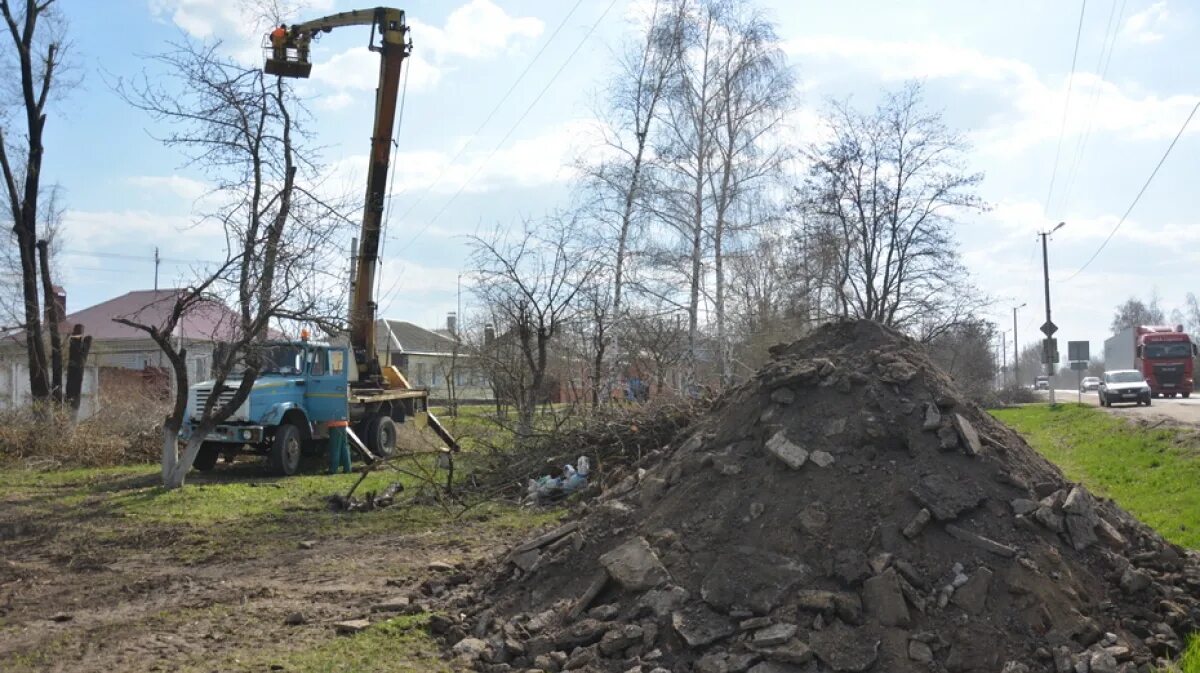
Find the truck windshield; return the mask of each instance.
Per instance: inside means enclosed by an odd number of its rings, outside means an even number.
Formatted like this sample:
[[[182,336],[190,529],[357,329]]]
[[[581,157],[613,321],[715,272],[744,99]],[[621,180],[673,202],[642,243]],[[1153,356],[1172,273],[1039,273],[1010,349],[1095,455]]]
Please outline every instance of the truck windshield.
[[[1144,357],[1148,359],[1181,358],[1187,358],[1191,357],[1191,347],[1189,342],[1162,342],[1158,343],[1146,343],[1144,347]]]
[[[1143,382],[1144,378],[1141,373],[1132,371],[1127,372],[1117,372],[1109,374],[1106,374],[1106,378],[1109,383],[1128,383]]]
[[[263,359],[263,368],[259,375],[298,375],[302,373],[304,361],[303,356],[304,352],[302,347],[285,344],[263,346],[260,352]],[[240,364],[230,374],[234,376],[244,373],[245,369],[244,365]]]

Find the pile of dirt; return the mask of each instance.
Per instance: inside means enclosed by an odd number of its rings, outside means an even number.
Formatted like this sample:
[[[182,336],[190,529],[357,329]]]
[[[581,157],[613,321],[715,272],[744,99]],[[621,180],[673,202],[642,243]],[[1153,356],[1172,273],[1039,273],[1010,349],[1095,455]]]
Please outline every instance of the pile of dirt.
[[[459,616],[438,623],[453,657],[462,667],[485,671],[588,671],[737,673],[958,671],[1089,673],[1145,673],[1159,660],[1178,653],[1187,634],[1197,628],[1200,561],[1166,541],[1113,504],[1070,482],[1015,434],[966,401],[913,341],[870,322],[834,324],[773,353],[774,359],[749,382],[730,391],[668,448],[646,459],[640,471],[604,493],[561,527],[512,549],[476,586],[449,600]]]

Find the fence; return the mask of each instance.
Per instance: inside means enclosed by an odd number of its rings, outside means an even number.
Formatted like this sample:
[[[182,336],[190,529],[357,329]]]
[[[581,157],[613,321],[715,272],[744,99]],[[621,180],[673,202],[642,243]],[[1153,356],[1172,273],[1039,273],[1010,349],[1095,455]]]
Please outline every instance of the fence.
[[[11,361],[0,363],[0,410],[12,410],[24,408],[29,405],[31,398],[28,366],[25,362]],[[100,384],[99,368],[93,365],[84,368],[79,414],[76,420],[84,420],[98,413],[101,406],[99,394]]]

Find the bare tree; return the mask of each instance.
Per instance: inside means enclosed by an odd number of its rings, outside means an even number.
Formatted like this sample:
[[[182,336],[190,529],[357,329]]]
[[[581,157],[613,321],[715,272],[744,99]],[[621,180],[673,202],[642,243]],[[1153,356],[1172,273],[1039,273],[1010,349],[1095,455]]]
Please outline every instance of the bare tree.
[[[261,347],[274,321],[311,321],[332,332],[340,330],[340,274],[326,275],[325,269],[338,268],[330,256],[343,248],[332,240],[338,225],[346,221],[340,210],[315,192],[321,172],[312,152],[302,146],[303,132],[297,110],[302,110],[284,79],[268,77],[259,69],[245,67],[219,55],[215,45],[186,44],[155,58],[171,75],[170,83],[122,82],[117,89],[127,101],[173,130],[160,139],[167,145],[184,149],[192,164],[204,170],[214,183],[213,200],[222,204],[203,221],[219,223],[226,235],[226,260],[172,299],[171,309],[163,322],[147,322],[132,314],[117,320],[147,333],[165,353],[174,372],[175,403],[163,426],[163,480],[168,489],[181,486],[208,432],[245,402],[264,363]],[[177,436],[183,427],[189,392],[186,350],[175,338],[176,329],[190,313],[214,310],[216,301],[231,306],[236,317],[226,321],[212,337],[222,342],[213,355],[214,390],[194,413],[190,436],[180,451]],[[232,398],[219,394],[233,387]]]
[[[48,265],[48,256],[38,254],[41,183],[47,105],[60,86],[64,49],[64,25],[53,0],[30,0],[20,1],[0,0],[0,12],[11,41],[11,51],[0,52],[0,70],[20,75],[0,82],[0,170],[16,240],[20,264],[22,315],[32,396],[36,400],[47,400],[61,384],[61,349],[56,349],[56,378],[51,382],[44,337],[39,294],[39,261]],[[47,296],[53,297],[50,269],[42,267],[40,275]],[[14,130],[19,124],[10,126],[12,109],[24,118],[23,130]],[[58,340],[56,331],[51,338]]]
[[[750,204],[775,174],[785,153],[776,133],[792,98],[793,79],[780,50],[773,24],[747,0],[697,0],[680,3],[685,20],[676,76],[664,102],[662,137],[656,151],[661,169],[656,172],[656,215],[679,237],[666,246],[675,272],[683,276],[687,285],[686,298],[679,301],[688,312],[688,385],[694,385],[703,311],[710,308],[715,319],[717,376],[725,383],[729,378],[729,354],[725,304],[726,293],[725,256],[732,237],[749,226]],[[709,273],[713,275],[713,291],[705,291]]]
[[[1110,327],[1112,333],[1116,334],[1127,328],[1143,325],[1160,325],[1165,323],[1164,313],[1159,304],[1157,296],[1152,296],[1149,304],[1136,297],[1131,297],[1116,308]]]
[[[1200,335],[1200,301],[1195,293],[1189,292],[1186,296],[1186,301],[1183,313],[1184,320],[1182,321],[1185,325],[1188,332],[1194,335]]]
[[[837,272],[830,287],[839,315],[869,319],[904,329],[915,329],[920,322],[927,337],[939,332],[937,325],[956,325],[973,313],[959,310],[966,272],[959,260],[952,234],[955,216],[985,208],[975,191],[983,175],[966,171],[964,157],[968,147],[962,136],[945,127],[940,114],[923,109],[920,85],[910,84],[897,92],[888,94],[874,112],[863,114],[846,103],[833,103],[826,118],[829,139],[812,145],[807,152],[811,167],[803,186],[797,190],[807,235],[838,251]]]
[[[606,93],[604,109],[597,115],[604,121],[599,152],[592,152],[581,162],[587,190],[591,196],[595,214],[602,231],[599,242],[606,249],[612,246],[609,272],[611,288],[610,300],[603,311],[609,322],[620,321],[625,308],[627,266],[631,250],[645,218],[647,193],[646,174],[650,160],[649,150],[662,102],[675,72],[680,54],[684,14],[682,0],[654,0],[638,42],[627,45],[617,59],[616,70]],[[620,330],[611,330],[597,323],[594,362],[594,375],[608,380],[606,353],[612,339],[619,338]],[[599,390],[594,390],[593,401],[599,401]],[[619,352],[619,344],[613,343],[613,348]],[[593,308],[601,306],[593,301]]]
[[[718,63],[719,82],[714,140],[716,162],[708,183],[713,212],[712,232],[714,287],[713,301],[718,353],[718,373],[722,384],[730,383],[730,340],[727,328],[725,259],[728,241],[739,230],[733,219],[739,214],[743,231],[756,223],[753,216],[759,192],[776,178],[789,150],[775,135],[792,103],[794,79],[780,48],[774,26],[758,9],[749,4],[727,3],[722,17],[724,32]]]
[[[687,354],[686,346],[687,334],[683,312],[671,309],[661,310],[649,306],[633,311],[625,325],[624,342],[627,346],[631,362],[635,370],[649,375],[654,382],[654,397],[661,397],[668,394],[668,378],[671,372],[683,362]]]
[[[504,375],[508,379],[499,385],[510,397],[518,413],[518,432],[525,437],[531,433],[536,409],[545,396],[553,344],[563,329],[580,311],[579,294],[597,272],[598,264],[590,253],[577,245],[577,222],[566,216],[555,216],[542,223],[525,222],[522,232],[511,240],[497,234],[489,238],[475,237],[471,238],[473,271],[477,281],[474,292],[479,302],[497,317],[497,334],[492,345],[480,355],[485,358],[494,353],[505,353],[505,357],[494,357],[492,375]]]

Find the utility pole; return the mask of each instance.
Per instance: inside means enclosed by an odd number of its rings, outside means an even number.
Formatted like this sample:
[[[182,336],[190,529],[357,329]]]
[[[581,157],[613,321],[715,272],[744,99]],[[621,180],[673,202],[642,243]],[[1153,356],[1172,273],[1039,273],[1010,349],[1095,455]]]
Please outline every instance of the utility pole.
[[[1041,232],[1037,234],[1042,238],[1044,282],[1046,322],[1041,328],[1046,337],[1043,348],[1043,358],[1046,362],[1046,374],[1050,382],[1049,391],[1049,401],[1051,405],[1056,404],[1055,391],[1053,383],[1054,364],[1049,347],[1049,341],[1057,330],[1051,319],[1051,306],[1048,267],[1048,248],[1047,241],[1049,236],[1064,226],[1066,222],[1060,222],[1051,231]]]
[[[156,245],[154,253],[154,290],[157,291],[159,282],[159,270],[160,262],[159,249]]]
[[[1017,325],[1017,309],[1027,306],[1027,302],[1012,308],[1013,314],[1014,353],[1014,387],[1020,387],[1019,370],[1019,361],[1020,355]]]
[[[1001,377],[1002,389],[1006,382],[1007,356],[1007,338],[1006,340],[1007,331],[1001,333],[1002,349],[1002,356]]]

